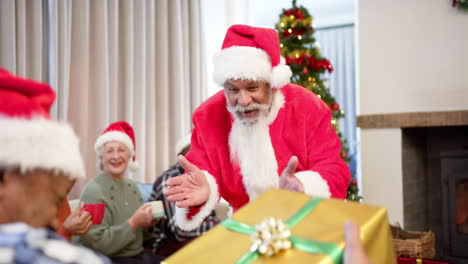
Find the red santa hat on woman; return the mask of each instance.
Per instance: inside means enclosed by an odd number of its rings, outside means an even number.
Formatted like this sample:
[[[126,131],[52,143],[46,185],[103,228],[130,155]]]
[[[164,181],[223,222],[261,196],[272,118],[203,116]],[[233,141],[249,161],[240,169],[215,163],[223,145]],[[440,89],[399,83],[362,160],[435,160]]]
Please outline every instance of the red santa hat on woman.
[[[79,147],[79,140],[71,127],[67,124],[58,122],[50,118],[49,111],[56,96],[51,87],[45,84],[15,76],[0,67],[0,128],[0,145],[2,149],[0,153],[0,167],[19,167],[23,173],[38,168],[62,172],[72,179],[85,177],[84,166]]]
[[[215,55],[214,60],[214,79],[217,84],[222,86],[226,80],[233,79],[244,79],[264,81],[268,82],[272,88],[280,88],[290,82],[290,78],[292,73],[289,67],[285,63],[284,59],[280,55],[280,50],[278,34],[275,30],[267,28],[258,28],[245,25],[233,25],[228,29],[222,46],[222,50]]]
[[[97,139],[94,147],[97,154],[99,155],[100,148],[104,146],[107,142],[112,141],[116,141],[121,143],[125,145],[129,151],[131,160],[129,166],[132,171],[136,171],[139,167],[136,159],[136,148],[134,132],[133,128],[125,121],[121,121],[110,124],[109,127],[105,129]]]

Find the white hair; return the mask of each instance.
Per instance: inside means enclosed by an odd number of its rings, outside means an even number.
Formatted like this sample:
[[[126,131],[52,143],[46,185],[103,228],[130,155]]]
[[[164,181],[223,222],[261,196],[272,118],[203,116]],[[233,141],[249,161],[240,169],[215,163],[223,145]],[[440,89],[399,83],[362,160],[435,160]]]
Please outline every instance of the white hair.
[[[99,147],[98,147],[96,151],[97,155],[97,164],[96,164],[98,171],[103,172],[102,156],[103,154],[104,149],[107,143],[111,142],[112,141],[109,141],[103,144]],[[125,146],[125,148],[129,155],[129,161],[131,160],[132,159],[130,150],[128,148],[126,145],[120,142],[118,143],[120,143]],[[129,163],[127,166],[127,168],[129,164],[130,164],[130,161]],[[117,142],[119,141],[115,141]]]

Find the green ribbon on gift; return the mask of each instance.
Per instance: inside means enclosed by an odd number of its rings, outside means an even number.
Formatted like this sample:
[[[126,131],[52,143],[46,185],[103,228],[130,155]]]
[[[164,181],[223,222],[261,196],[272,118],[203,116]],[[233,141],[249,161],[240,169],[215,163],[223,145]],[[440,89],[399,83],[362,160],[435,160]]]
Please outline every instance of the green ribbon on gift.
[[[332,259],[334,263],[338,264],[342,263],[343,250],[336,244],[317,241],[303,238],[291,235],[288,239],[292,242],[292,247],[314,254],[326,254]],[[313,197],[298,211],[285,222],[289,227],[291,229],[313,210],[319,204],[322,199],[320,198]],[[231,218],[229,218],[221,222],[221,225],[230,230],[250,235],[257,230],[254,226],[237,221]],[[235,264],[247,264],[255,260],[260,254],[258,251],[250,251],[243,255]]]

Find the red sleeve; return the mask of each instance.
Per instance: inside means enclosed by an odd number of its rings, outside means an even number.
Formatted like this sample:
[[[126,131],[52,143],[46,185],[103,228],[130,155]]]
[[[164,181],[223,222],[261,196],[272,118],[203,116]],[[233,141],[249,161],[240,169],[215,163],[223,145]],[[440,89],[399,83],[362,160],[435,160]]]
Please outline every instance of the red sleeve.
[[[57,219],[59,223],[59,227],[57,231],[58,235],[59,234],[65,238],[70,241],[71,239],[71,232],[64,227],[64,223],[67,218],[71,213],[71,210],[67,199],[65,199],[59,207],[57,213]]]
[[[331,123],[331,111],[327,108],[322,115],[321,119],[316,127],[309,130],[314,132],[306,134],[307,143],[308,154],[309,170],[317,172],[328,184],[332,198],[346,199],[348,185],[350,178],[350,171],[348,166],[342,159],[340,155],[341,149],[341,143]],[[317,119],[318,112],[314,112],[313,114]],[[307,122],[311,124],[315,122]]]

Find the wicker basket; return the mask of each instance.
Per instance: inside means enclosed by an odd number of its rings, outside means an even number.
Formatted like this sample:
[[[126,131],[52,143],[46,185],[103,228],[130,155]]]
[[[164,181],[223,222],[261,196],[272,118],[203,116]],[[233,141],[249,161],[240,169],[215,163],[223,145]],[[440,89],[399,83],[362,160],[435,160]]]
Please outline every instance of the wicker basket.
[[[431,231],[425,232],[421,232],[407,231],[403,230],[398,226],[391,226],[394,247],[396,256],[401,257],[419,258],[432,259],[435,255],[435,234]]]

